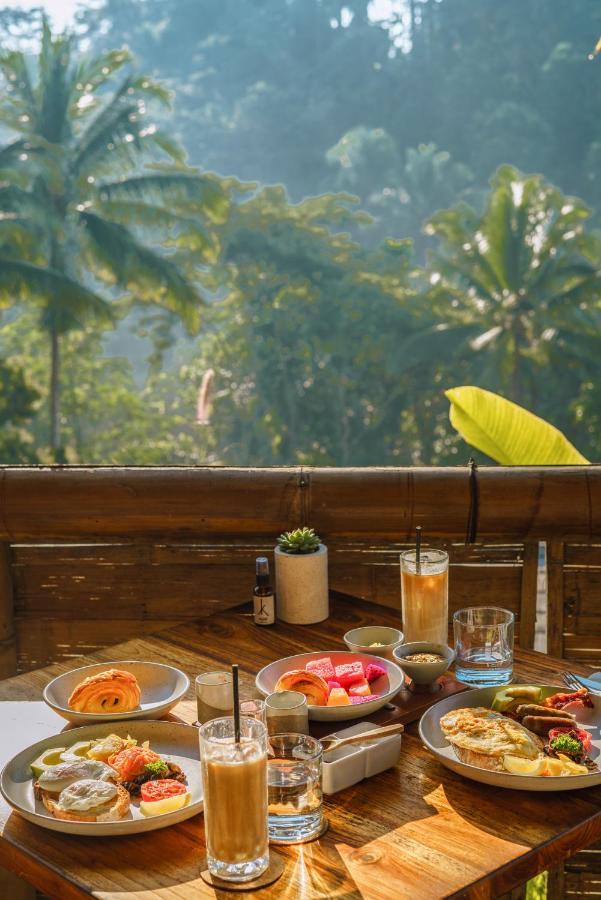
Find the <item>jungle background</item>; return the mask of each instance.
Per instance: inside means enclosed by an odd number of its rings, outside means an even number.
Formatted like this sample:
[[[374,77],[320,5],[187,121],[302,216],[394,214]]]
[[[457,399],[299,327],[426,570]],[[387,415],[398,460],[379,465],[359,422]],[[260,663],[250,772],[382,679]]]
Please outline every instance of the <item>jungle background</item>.
[[[445,388],[468,383],[497,392],[556,424],[592,461],[601,456],[600,380],[601,362],[601,59],[591,54],[601,32],[601,9],[595,0],[347,0],[101,0],[78,11],[68,37],[53,31],[42,10],[6,5],[0,12],[0,463],[18,463],[322,465],[449,464],[465,462],[470,452],[449,423]]]

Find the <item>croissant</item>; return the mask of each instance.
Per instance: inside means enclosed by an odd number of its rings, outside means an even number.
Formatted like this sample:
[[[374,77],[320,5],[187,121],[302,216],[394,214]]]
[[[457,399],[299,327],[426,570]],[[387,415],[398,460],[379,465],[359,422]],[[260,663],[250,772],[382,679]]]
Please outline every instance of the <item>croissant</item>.
[[[302,693],[307,697],[307,704],[321,706],[327,704],[328,700],[329,691],[327,683],[318,675],[305,670],[292,670],[282,675],[279,679],[275,686],[275,692],[290,690]]]
[[[68,707],[77,712],[95,714],[122,713],[130,711],[138,707],[140,703],[140,688],[136,677],[128,672],[115,669],[109,669],[86,678],[76,686],[68,700]]]

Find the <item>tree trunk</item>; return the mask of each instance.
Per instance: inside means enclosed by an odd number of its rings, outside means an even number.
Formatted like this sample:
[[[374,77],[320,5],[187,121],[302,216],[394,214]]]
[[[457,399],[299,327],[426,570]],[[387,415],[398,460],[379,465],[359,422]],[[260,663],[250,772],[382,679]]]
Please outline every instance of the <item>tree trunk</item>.
[[[60,358],[59,335],[54,321],[50,329],[51,351],[50,394],[50,442],[54,462],[64,462],[61,444],[60,413],[60,386],[59,382],[60,374]]]

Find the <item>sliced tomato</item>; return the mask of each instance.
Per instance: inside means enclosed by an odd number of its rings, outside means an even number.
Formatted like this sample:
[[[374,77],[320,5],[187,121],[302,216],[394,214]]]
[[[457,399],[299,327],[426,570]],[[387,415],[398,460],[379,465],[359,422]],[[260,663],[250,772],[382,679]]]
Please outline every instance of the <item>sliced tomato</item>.
[[[136,746],[132,746],[124,749],[109,757],[109,765],[116,769],[120,776],[125,782],[135,778],[143,772],[145,767],[148,763],[155,762],[161,759],[160,755],[147,748]]]
[[[181,794],[186,793],[188,789],[185,785],[172,779],[159,779],[146,782],[141,785],[141,797],[143,801],[148,802],[156,801]]]
[[[592,736],[588,731],[576,727],[562,726],[550,730],[549,735],[549,742],[561,734],[568,734],[578,739],[582,744],[585,753],[589,753],[592,748]]]

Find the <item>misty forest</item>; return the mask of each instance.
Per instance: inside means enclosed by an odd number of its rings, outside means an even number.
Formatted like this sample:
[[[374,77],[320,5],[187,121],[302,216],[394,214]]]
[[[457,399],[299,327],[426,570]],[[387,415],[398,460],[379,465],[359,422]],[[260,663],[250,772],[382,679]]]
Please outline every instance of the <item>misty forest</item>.
[[[601,59],[593,53],[601,31],[601,8],[595,0],[379,0],[106,0],[79,12],[71,29],[58,33],[40,10],[0,9],[0,463],[409,465],[465,463],[472,451],[450,421],[447,391],[466,384],[496,393],[555,425],[590,460],[601,458]]]

